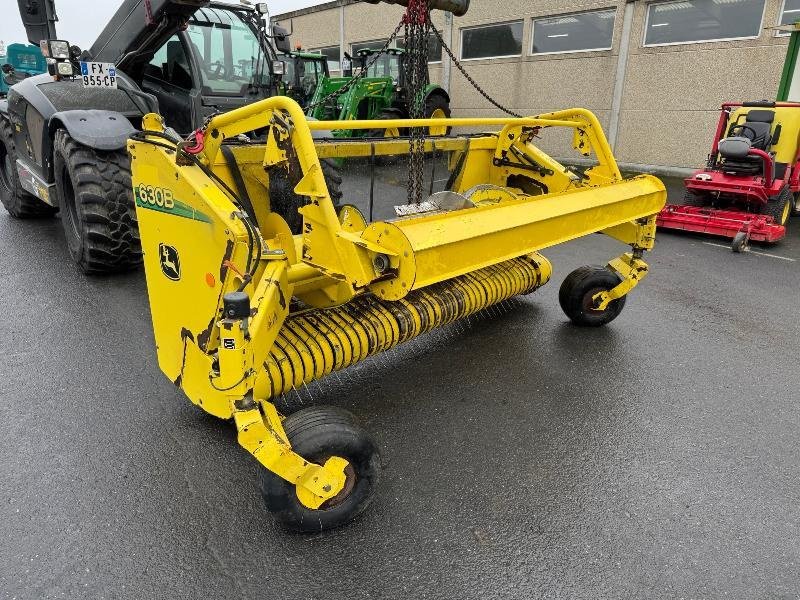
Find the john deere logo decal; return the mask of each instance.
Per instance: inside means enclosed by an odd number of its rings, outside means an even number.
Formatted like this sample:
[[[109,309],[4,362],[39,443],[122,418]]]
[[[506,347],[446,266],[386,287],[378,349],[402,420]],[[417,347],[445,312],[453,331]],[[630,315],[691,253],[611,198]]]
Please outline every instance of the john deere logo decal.
[[[149,209],[184,218],[207,223],[211,223],[211,219],[207,215],[180,201],[175,199],[172,190],[149,185],[142,184],[134,188],[135,203],[137,207]]]
[[[171,280],[176,281],[180,280],[181,275],[179,255],[177,251],[174,247],[161,243],[159,246],[160,266],[165,276]]]

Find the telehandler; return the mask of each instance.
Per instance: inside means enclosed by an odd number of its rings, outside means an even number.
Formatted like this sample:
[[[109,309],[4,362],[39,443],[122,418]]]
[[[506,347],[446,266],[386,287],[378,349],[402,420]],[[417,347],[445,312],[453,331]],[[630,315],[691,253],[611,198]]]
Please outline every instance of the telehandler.
[[[409,153],[408,140],[316,138],[312,135],[344,128],[361,131],[375,130],[377,121],[312,121],[290,97],[274,97],[215,116],[193,136],[181,140],[167,130],[160,115],[150,114],[128,144],[159,368],[196,405],[216,417],[234,420],[240,444],[262,464],[260,487],[267,508],[281,525],[291,530],[314,532],[342,525],[362,513],[376,493],[381,467],[377,443],[347,411],[319,405],[283,417],[272,400],[434,329],[518,295],[531,293],[550,279],[552,266],[539,250],[600,231],[631,248],[604,266],[581,267],[566,277],[559,291],[560,306],[576,325],[602,326],[620,315],[628,294],[649,272],[642,254],[654,247],[655,219],[667,199],[663,183],[649,175],[623,179],[596,116],[584,109],[572,109],[526,118],[402,119],[382,122],[384,126],[427,131],[439,127],[500,129],[489,133],[425,138],[421,152],[449,151],[449,186],[422,202],[398,207],[399,219],[368,223],[355,206],[345,205],[337,212],[322,173],[322,159]],[[574,148],[586,156],[593,154],[598,164],[579,176],[537,148],[533,141],[546,127],[571,129]],[[284,218],[270,211],[269,177],[276,169],[286,172],[298,194],[312,199],[298,210],[304,226],[293,236]],[[241,133],[265,128],[265,142],[242,139]]]
[[[46,55],[48,72],[22,80],[11,88],[7,99],[0,99],[0,201],[12,217],[23,219],[60,214],[69,255],[85,273],[106,273],[136,268],[142,261],[126,147],[128,137],[141,126],[142,116],[153,111],[164,115],[167,126],[185,135],[202,126],[210,116],[278,94],[282,65],[275,51],[290,51],[288,34],[279,28],[265,29],[266,3],[248,5],[202,0],[124,0],[89,50],[83,50],[57,38],[54,0],[18,0],[20,13],[30,42],[41,46]],[[278,175],[272,183],[272,202],[276,211],[288,216],[297,214],[295,205],[307,201],[292,194],[285,179]],[[339,171],[329,160],[324,165],[327,181],[335,199],[338,195]],[[300,222],[290,223],[299,232]]]

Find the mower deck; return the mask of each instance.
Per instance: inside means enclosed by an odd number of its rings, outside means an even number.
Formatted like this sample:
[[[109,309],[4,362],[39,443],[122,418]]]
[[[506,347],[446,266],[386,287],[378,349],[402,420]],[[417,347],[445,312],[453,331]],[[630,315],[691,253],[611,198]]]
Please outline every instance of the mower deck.
[[[707,207],[702,207],[675,205],[668,205],[657,215],[657,226],[661,228],[693,232],[733,239],[740,233],[744,233],[749,240],[770,243],[776,243],[786,235],[786,228],[774,222],[773,218],[767,215],[760,215],[738,210],[724,210]]]

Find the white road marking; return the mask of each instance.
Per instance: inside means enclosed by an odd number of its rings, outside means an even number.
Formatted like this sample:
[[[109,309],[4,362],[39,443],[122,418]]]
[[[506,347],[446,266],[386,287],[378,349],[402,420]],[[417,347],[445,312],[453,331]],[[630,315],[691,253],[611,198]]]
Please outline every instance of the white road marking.
[[[772,254],[758,251],[750,249],[747,252],[758,255],[792,262],[796,262],[796,259]],[[703,244],[716,247],[723,248],[728,250],[732,249],[730,245],[727,245],[709,242],[702,242]]]

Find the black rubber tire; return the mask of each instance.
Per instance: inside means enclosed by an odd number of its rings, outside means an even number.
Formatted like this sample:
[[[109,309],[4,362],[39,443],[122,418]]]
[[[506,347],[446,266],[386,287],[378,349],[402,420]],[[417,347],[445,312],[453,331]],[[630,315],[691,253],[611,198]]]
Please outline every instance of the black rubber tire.
[[[684,206],[689,206],[700,207],[707,206],[707,201],[705,197],[698,195],[693,192],[689,190],[685,190],[682,202],[681,204]]]
[[[70,256],[83,272],[89,274],[124,272],[136,268],[143,260],[131,182],[130,159],[124,148],[116,151],[100,151],[85,146],[75,141],[65,129],[56,131],[54,142],[54,171],[63,227]]]
[[[0,201],[11,216],[16,218],[23,219],[49,217],[55,214],[58,210],[23,189],[20,183],[16,167],[17,154],[10,122],[5,117],[0,117]]]
[[[625,305],[627,296],[614,300],[602,312],[590,308],[589,303],[596,293],[612,289],[622,281],[619,275],[602,266],[585,266],[577,269],[568,275],[562,283],[559,292],[559,302],[563,311],[575,325],[589,327],[597,327],[605,325],[614,320],[621,312]]]
[[[734,237],[731,243],[731,250],[735,253],[739,253],[746,252],[749,246],[748,242],[748,238],[746,233],[740,230]]]
[[[260,476],[260,486],[265,505],[280,525],[288,530],[307,533],[318,532],[341,526],[351,521],[364,511],[372,500],[380,477],[381,463],[377,445],[369,434],[360,428],[351,414],[341,409],[328,406],[318,406],[300,410],[285,419],[283,426],[295,452],[304,458],[319,464],[334,455],[347,459],[351,464],[355,478],[353,487],[345,497],[332,506],[315,510],[305,507],[298,499],[295,486],[266,469],[262,469]]]
[[[762,209],[762,213],[771,216],[777,224],[786,226],[793,210],[793,206],[794,198],[789,186],[784,186],[777,195],[770,198],[767,203]]]
[[[269,176],[270,180],[269,190],[271,206],[271,210],[285,219],[293,235],[301,233],[303,220],[302,215],[298,212],[299,208],[309,203],[309,197],[295,195],[290,184],[286,170],[282,168],[276,168],[271,171]],[[340,206],[342,197],[341,187],[342,179],[341,172],[334,159],[320,159],[324,177],[332,200],[337,212]],[[300,167],[297,163],[294,167],[299,172]]]
[[[450,118],[451,112],[449,104],[445,97],[439,93],[434,93],[427,97],[425,101],[424,114],[425,118],[430,118],[436,110],[440,109],[445,113],[446,118]],[[450,134],[452,128],[448,127],[446,131],[445,136]]]

